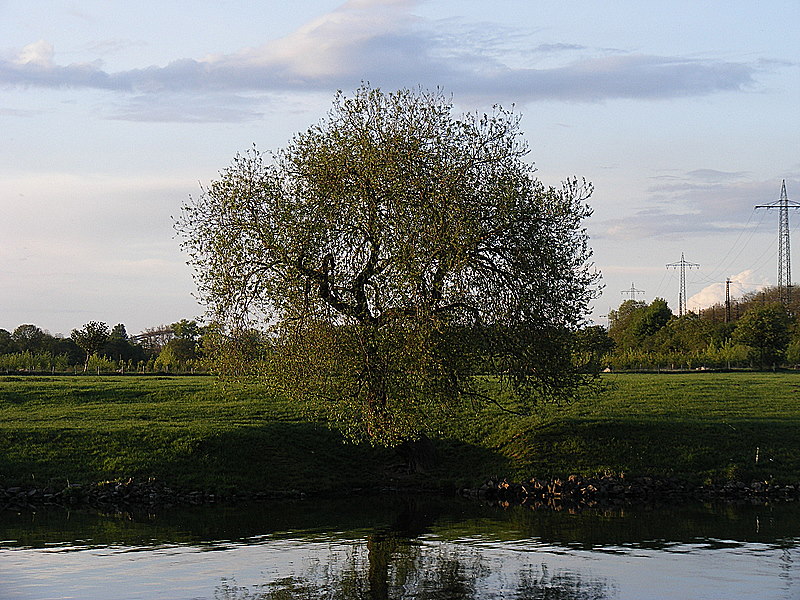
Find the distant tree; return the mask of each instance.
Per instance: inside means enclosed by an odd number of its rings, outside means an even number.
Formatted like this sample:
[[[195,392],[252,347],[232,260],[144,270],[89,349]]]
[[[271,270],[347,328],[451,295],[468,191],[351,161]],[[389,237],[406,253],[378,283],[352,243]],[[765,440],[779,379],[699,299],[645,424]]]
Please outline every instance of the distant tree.
[[[157,369],[165,368],[171,370],[186,368],[187,363],[198,359],[198,349],[203,330],[195,320],[182,319],[181,321],[173,323],[169,326],[174,335],[163,347],[158,355],[155,365]]]
[[[179,338],[193,342],[197,342],[202,334],[202,329],[195,320],[182,319],[181,321],[171,324],[170,327],[177,338]]]
[[[145,358],[144,350],[138,345],[133,343],[127,333],[125,325],[120,323],[113,327],[106,342],[99,353],[112,360],[131,361],[139,361]]]
[[[714,343],[719,344],[723,343],[728,336],[724,335],[725,328],[724,324],[718,324],[709,319],[701,318],[697,313],[689,312],[680,317],[673,317],[663,329],[659,341],[660,349],[670,352],[687,353],[696,353],[704,350]]]
[[[110,333],[107,324],[102,322],[91,321],[79,329],[72,330],[71,335],[72,340],[81,348],[84,350],[86,357],[84,365],[84,373],[88,368],[89,360],[91,356],[100,351],[108,341]]]
[[[733,333],[733,341],[747,346],[752,349],[752,357],[760,368],[779,365],[782,361],[790,339],[790,327],[791,319],[785,307],[779,303],[752,306],[739,320]]]
[[[196,348],[196,344],[190,340],[185,338],[176,337],[167,343],[157,357],[155,365],[157,369],[165,367],[170,370],[173,370],[186,368],[187,363],[197,358]]]
[[[71,338],[57,337],[52,340],[52,352],[54,356],[66,355],[67,359],[67,364],[72,365],[79,364],[84,361],[84,351]]]
[[[585,368],[591,371],[600,369],[604,358],[614,349],[615,343],[603,326],[595,325],[582,328],[577,331],[575,335],[575,351],[580,364]]]
[[[19,352],[25,352],[38,353],[47,351],[51,336],[37,326],[32,324],[22,324],[17,327],[12,334],[13,339]]]
[[[135,336],[134,339],[145,351],[150,356],[157,356],[170,340],[175,337],[175,333],[171,325],[159,325],[154,327],[148,328]]]
[[[14,353],[19,351],[15,341],[11,333],[4,329],[0,329],[0,354],[9,354]]]
[[[664,327],[674,315],[663,298],[655,298],[650,304],[640,311],[632,326],[633,334],[637,339],[642,340],[654,335]]]
[[[630,299],[622,302],[616,310],[611,310],[608,315],[609,323],[608,333],[614,342],[616,347],[620,349],[626,349],[636,347],[638,342],[634,336],[632,326],[637,316],[647,305],[643,302]]]
[[[790,340],[786,352],[786,359],[787,363],[795,367],[800,366],[800,320],[795,318],[790,328],[791,329]]]
[[[610,326],[609,334],[619,349],[651,349],[658,341],[655,336],[662,330],[674,315],[663,298],[656,298],[648,305],[643,302],[631,300],[624,301],[616,311],[611,311],[609,315]]]
[[[571,398],[586,380],[572,362],[573,332],[583,323],[589,302],[596,296],[596,281],[582,220],[592,213],[586,204],[592,186],[574,179],[550,189],[534,178],[516,116],[497,107],[493,114],[455,117],[452,103],[440,93],[403,90],[388,94],[364,85],[350,99],[339,93],[327,119],[297,136],[269,163],[257,150],[237,157],[216,182],[185,206],[178,224],[211,316],[230,334],[260,326],[267,329],[265,359],[260,368],[265,383],[286,394],[328,399],[332,417],[351,435],[391,446],[418,437],[435,413],[443,413],[451,401],[487,399],[498,390],[474,375],[460,332],[470,329],[477,337],[502,391],[528,409],[540,401]]]

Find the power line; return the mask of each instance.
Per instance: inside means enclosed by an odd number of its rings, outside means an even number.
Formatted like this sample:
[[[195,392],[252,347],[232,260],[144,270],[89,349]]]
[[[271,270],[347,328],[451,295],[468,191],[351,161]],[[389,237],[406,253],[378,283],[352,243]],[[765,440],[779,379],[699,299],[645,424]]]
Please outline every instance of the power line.
[[[738,236],[721,260],[717,262],[717,268],[707,275],[707,281],[717,281],[717,274],[726,270],[728,270],[725,262],[730,256],[734,250],[738,248],[743,235],[748,231],[748,227],[757,211],[754,208],[749,215],[748,219],[744,226],[740,228]],[[735,262],[747,246],[763,220],[764,214],[762,213],[760,221],[750,230],[748,236],[735,256],[731,259],[731,263]]]
[[[668,275],[670,275],[669,271],[666,271],[662,276],[662,278],[658,285],[656,289],[655,296],[656,297],[660,297],[659,295],[663,286],[664,282]]]

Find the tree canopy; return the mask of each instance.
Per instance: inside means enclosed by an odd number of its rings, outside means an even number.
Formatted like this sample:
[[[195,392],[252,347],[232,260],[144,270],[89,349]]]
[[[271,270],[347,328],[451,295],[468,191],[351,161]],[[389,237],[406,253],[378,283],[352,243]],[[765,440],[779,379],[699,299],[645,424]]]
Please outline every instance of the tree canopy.
[[[753,349],[753,357],[760,367],[780,365],[791,338],[790,324],[790,317],[786,310],[785,306],[779,303],[771,303],[760,306],[755,306],[749,309],[738,322],[733,335],[733,340],[748,346]]]
[[[326,120],[295,136],[286,148],[268,157],[255,149],[236,156],[220,177],[184,206],[177,224],[210,317],[222,333],[219,350],[228,357],[247,340],[248,360],[253,359],[252,340],[261,339],[257,363],[263,382],[284,393],[330,399],[333,415],[355,438],[365,433],[371,440],[392,445],[420,433],[431,413],[459,399],[497,397],[475,370],[499,377],[501,387],[516,401],[529,406],[543,399],[568,398],[584,380],[571,359],[573,332],[583,321],[598,278],[589,262],[591,253],[580,221],[589,216],[590,185],[574,178],[553,189],[535,179],[515,114],[497,107],[492,114],[455,116],[452,103],[439,92],[401,90],[390,94],[364,85],[351,98],[338,93]]]
[[[110,332],[106,323],[95,321],[90,321],[81,328],[72,330],[70,337],[79,347],[85,351],[86,355],[84,370],[88,367],[90,357],[101,350],[109,340]]]

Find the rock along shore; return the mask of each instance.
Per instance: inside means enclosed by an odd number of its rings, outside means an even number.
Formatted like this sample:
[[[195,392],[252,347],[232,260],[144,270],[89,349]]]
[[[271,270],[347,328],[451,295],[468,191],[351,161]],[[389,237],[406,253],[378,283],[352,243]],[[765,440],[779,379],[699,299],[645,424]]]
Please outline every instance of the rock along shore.
[[[168,508],[176,506],[193,506],[286,498],[303,498],[305,494],[295,490],[246,493],[236,492],[222,494],[199,491],[183,491],[173,489],[163,482],[155,480],[135,481],[131,479],[126,481],[107,481],[92,485],[70,484],[61,489],[13,486],[9,487],[0,486],[0,510],[31,510],[46,506],[73,507],[89,507],[105,510],[115,510],[133,507],[142,508]]]
[[[458,495],[504,506],[522,505],[534,508],[577,509],[632,504],[679,504],[694,501],[740,503],[784,502],[800,500],[800,484],[777,484],[761,481],[744,482],[736,481],[708,485],[694,486],[675,478],[651,477],[631,477],[607,475],[587,477],[573,475],[566,478],[543,479],[535,478],[519,483],[497,478],[488,480],[478,488],[465,488],[458,490]],[[223,494],[200,491],[177,490],[158,480],[130,481],[107,481],[92,485],[71,484],[59,489],[29,486],[0,487],[0,510],[34,510],[46,506],[69,507],[89,507],[107,511],[135,508],[168,508],[178,506],[193,506],[279,499],[302,499],[308,496],[299,490],[279,490],[256,492],[237,491]],[[333,495],[368,495],[378,493],[431,493],[431,490],[396,488],[376,489],[352,488]]]
[[[564,509],[600,507],[627,504],[676,504],[694,501],[740,503],[782,502],[800,500],[800,484],[775,484],[763,481],[753,481],[748,484],[738,481],[696,486],[679,479],[647,476],[631,477],[606,475],[593,477],[584,477],[572,475],[565,479],[534,479],[520,483],[510,482],[505,479],[490,479],[477,489],[461,489],[461,495],[476,498],[506,506],[513,505],[526,505],[536,508],[545,506],[560,510]]]

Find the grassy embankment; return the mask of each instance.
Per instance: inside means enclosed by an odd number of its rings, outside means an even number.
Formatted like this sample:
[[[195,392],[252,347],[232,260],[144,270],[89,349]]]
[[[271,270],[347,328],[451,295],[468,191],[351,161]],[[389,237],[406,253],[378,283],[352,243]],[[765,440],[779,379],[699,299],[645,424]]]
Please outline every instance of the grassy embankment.
[[[476,485],[487,477],[499,475],[514,479],[611,471],[632,474],[672,475],[697,481],[754,478],[796,482],[800,480],[800,373],[698,373],[676,375],[610,375],[603,378],[603,391],[564,408],[548,408],[531,417],[515,417],[492,406],[453,415],[436,438],[439,465],[426,475],[405,475],[398,459],[389,451],[342,443],[339,435],[288,402],[263,396],[256,388],[221,389],[212,378],[62,377],[0,377],[0,484],[63,485],[132,477],[155,477],[179,488],[215,490],[297,490],[325,492],[361,487],[405,484],[431,486]]]

